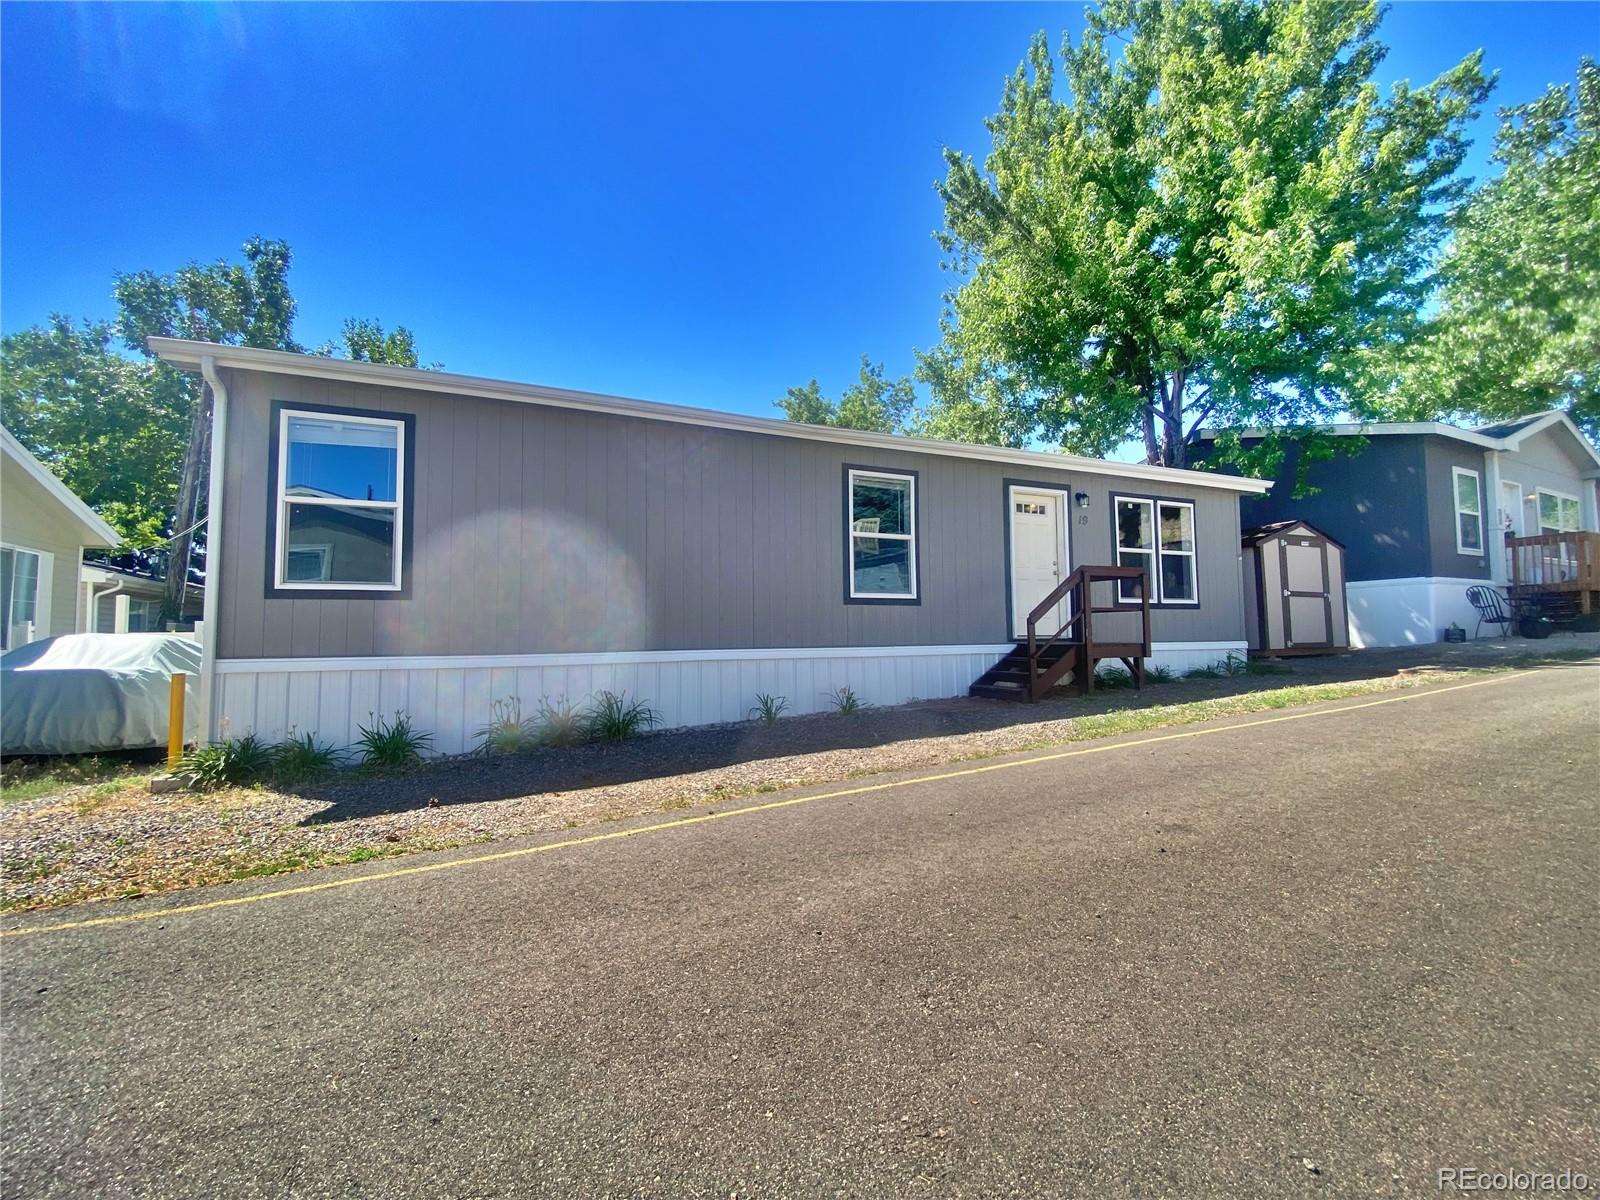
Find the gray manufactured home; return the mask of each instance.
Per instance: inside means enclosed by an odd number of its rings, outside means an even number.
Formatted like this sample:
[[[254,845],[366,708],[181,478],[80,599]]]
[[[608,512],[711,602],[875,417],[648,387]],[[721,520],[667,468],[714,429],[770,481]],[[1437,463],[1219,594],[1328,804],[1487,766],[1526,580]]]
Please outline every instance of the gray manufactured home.
[[[1292,447],[1270,492],[1243,501],[1246,526],[1293,520],[1307,521],[1345,546],[1350,645],[1357,648],[1437,642],[1452,623],[1474,631],[1478,617],[1466,594],[1471,587],[1494,586],[1533,606],[1590,613],[1600,584],[1600,454],[1564,412],[1550,411],[1468,430],[1437,422],[1377,423],[1328,427],[1337,436],[1364,439],[1360,451],[1309,464],[1306,474],[1311,494],[1294,496],[1299,463]],[[1212,434],[1203,430],[1201,452]]]
[[[1081,563],[1143,567],[1149,579],[1151,661],[1181,670],[1245,651],[1238,500],[1270,485],[1222,475],[850,431],[425,371],[170,339],[151,340],[162,359],[206,376],[215,398],[210,573],[206,592],[207,712],[212,735],[280,737],[292,729],[346,745],[371,714],[409,713],[446,753],[470,748],[495,699],[516,696],[529,712],[543,699],[581,705],[600,690],[625,691],[650,703],[669,726],[744,719],[760,692],[786,696],[796,714],[826,708],[825,694],[847,685],[872,704],[961,695],[1023,636],[1027,614]]]

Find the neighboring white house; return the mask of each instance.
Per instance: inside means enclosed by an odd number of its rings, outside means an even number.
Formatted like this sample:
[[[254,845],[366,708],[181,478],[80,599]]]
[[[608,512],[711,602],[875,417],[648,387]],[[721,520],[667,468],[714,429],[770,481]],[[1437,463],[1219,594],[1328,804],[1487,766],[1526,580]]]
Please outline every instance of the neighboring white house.
[[[165,595],[165,582],[161,576],[97,562],[84,564],[81,573],[82,602],[79,610],[78,631],[92,633],[156,632],[163,628],[160,617]],[[203,604],[203,587],[191,583],[187,589],[180,618],[173,628],[182,631],[199,619]]]
[[[73,633],[79,628],[79,583],[83,549],[113,548],[121,542],[118,534],[17,441],[9,431],[0,428],[0,557],[0,650],[58,634]]]

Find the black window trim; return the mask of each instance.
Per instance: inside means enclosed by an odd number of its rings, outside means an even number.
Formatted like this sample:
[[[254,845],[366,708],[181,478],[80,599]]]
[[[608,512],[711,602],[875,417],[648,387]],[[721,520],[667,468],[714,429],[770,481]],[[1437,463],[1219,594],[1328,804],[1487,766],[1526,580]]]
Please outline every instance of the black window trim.
[[[1148,585],[1152,590],[1151,608],[1193,611],[1202,607],[1201,592],[1198,516],[1198,502],[1192,498],[1167,495],[1143,494],[1114,490],[1110,496],[1110,516],[1111,550],[1114,562],[1120,563],[1121,550],[1117,518],[1117,504],[1119,500],[1147,502],[1152,504],[1153,538],[1152,566]],[[1194,551],[1191,557],[1194,567],[1194,600],[1166,601],[1160,583],[1161,556],[1159,507],[1162,503],[1185,505],[1191,509],[1194,532]],[[1119,603],[1128,603],[1121,597],[1121,583],[1117,582],[1115,590]]]
[[[919,606],[922,602],[922,503],[919,471],[910,468],[881,466],[846,462],[841,465],[843,557],[843,601],[846,605]],[[851,479],[852,472],[896,478],[909,478],[912,483],[912,523],[910,543],[913,572],[912,582],[913,594],[909,596],[853,596],[853,503]]]

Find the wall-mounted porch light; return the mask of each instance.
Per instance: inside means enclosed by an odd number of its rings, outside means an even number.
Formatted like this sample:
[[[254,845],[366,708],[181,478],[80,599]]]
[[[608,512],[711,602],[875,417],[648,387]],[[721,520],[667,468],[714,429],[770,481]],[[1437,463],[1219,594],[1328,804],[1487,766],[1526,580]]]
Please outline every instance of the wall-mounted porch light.
[[[1087,492],[1079,491],[1074,493],[1073,499],[1077,507],[1082,508],[1089,507],[1090,497]]]

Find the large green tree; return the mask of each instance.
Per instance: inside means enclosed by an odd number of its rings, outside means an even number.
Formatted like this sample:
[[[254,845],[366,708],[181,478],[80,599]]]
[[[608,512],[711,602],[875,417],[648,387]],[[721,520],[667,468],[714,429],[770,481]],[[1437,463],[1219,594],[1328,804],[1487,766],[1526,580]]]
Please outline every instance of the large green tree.
[[[1562,407],[1593,437],[1600,437],[1600,65],[1587,57],[1579,63],[1576,85],[1554,86],[1533,103],[1502,109],[1495,156],[1502,173],[1478,189],[1461,211],[1441,271],[1444,281],[1437,317],[1426,336],[1403,350],[1397,381],[1381,403],[1387,416],[1428,418],[1459,413],[1492,420]]]
[[[816,378],[802,387],[791,387],[784,397],[775,402],[789,421],[889,433],[904,432],[915,408],[915,391],[910,377],[888,380],[883,364],[873,364],[868,355],[862,354],[858,380],[845,388],[837,402],[825,397]]]
[[[161,548],[169,534],[179,474],[189,433],[191,399],[177,374],[149,361],[131,359],[115,351],[113,326],[108,322],[74,322],[58,314],[47,323],[6,336],[1,347],[0,415],[6,428],[126,539],[126,550],[138,552]]]
[[[297,307],[287,278],[293,255],[285,242],[257,237],[244,244],[241,261],[192,262],[169,275],[146,270],[114,276],[115,321],[74,323],[64,316],[4,338],[0,377],[0,420],[37,456],[125,536],[132,563],[167,571],[166,615],[175,616],[181,603],[183,581],[199,577],[190,560],[197,549],[203,554],[203,527],[212,397],[198,377],[171,368],[148,353],[149,336],[177,337],[306,353],[293,334]],[[388,332],[375,320],[351,319],[343,323],[341,341],[323,343],[313,353],[417,367],[414,334],[403,325]]]
[[[1219,456],[1256,471],[1273,467],[1284,437],[1301,437],[1351,404],[1372,348],[1411,337],[1431,287],[1430,267],[1448,215],[1467,187],[1456,175],[1467,145],[1463,128],[1489,91],[1476,54],[1419,90],[1400,83],[1383,96],[1372,77],[1383,56],[1377,4],[1347,0],[1110,0],[1089,13],[1082,43],[1063,46],[1061,84],[1043,34],[1006,85],[984,164],[947,150],[944,247],[961,283],[949,294],[944,343],[919,369],[936,394],[928,422],[948,435],[1017,443],[1053,440],[1070,450],[1098,454],[1136,437],[1150,462],[1182,466],[1199,426],[1276,426],[1284,432],[1248,454],[1235,439],[1222,439]]]

